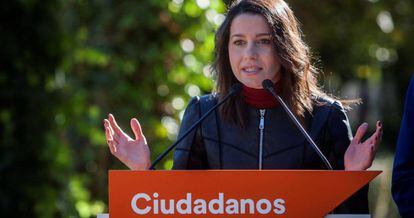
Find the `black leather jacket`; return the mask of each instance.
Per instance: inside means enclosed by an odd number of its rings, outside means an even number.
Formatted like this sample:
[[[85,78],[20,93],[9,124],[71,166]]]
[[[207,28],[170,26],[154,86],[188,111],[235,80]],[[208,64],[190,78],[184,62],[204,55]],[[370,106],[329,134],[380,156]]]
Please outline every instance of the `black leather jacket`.
[[[210,114],[197,130],[187,136],[177,147],[174,153],[174,169],[326,169],[322,161],[293,123],[285,112],[282,107],[261,110],[247,105],[248,128],[242,129],[235,125],[221,120],[218,112]],[[313,114],[306,117],[306,128],[320,149],[327,157],[334,169],[344,169],[343,157],[352,137],[348,119],[343,108],[339,102],[332,102],[325,99],[317,99],[325,103],[314,107]],[[178,138],[208,110],[217,102],[217,97],[213,95],[207,95],[200,98],[196,97],[191,100],[184,114]],[[368,213],[367,198],[367,186],[335,210],[336,213]]]

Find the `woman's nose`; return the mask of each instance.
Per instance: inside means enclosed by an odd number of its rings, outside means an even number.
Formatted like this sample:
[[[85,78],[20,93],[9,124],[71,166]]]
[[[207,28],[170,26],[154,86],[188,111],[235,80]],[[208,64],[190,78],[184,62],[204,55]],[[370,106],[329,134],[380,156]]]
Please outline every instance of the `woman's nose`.
[[[244,54],[245,52],[245,58],[250,59],[257,59],[258,55],[257,47],[256,47],[254,43],[249,43],[246,48]]]

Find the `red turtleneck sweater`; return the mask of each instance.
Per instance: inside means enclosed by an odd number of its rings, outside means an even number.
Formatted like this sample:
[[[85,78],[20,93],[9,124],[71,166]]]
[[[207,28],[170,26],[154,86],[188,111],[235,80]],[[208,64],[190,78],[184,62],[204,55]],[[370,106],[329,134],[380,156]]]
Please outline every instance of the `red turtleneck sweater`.
[[[248,87],[244,85],[243,84],[243,88],[242,92],[244,96],[246,103],[254,107],[262,109],[273,108],[277,106],[279,104],[275,98],[267,91],[263,89],[256,89]],[[274,87],[277,93],[280,93],[280,82],[274,84]]]

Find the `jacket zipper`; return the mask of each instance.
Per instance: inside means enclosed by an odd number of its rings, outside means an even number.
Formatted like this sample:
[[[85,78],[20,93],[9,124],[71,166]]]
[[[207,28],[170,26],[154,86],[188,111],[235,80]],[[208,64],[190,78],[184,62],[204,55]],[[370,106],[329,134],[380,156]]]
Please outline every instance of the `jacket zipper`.
[[[264,122],[265,114],[266,110],[264,109],[260,109],[260,116],[259,129],[260,133],[259,150],[259,170],[261,170],[263,166],[263,147],[264,129]]]

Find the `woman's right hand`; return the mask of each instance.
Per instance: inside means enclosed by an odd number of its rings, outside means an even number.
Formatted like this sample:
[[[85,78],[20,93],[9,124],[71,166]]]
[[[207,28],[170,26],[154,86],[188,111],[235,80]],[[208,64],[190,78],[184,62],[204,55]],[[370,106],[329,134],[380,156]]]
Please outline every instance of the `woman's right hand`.
[[[111,153],[132,170],[145,170],[149,169],[150,165],[150,151],[145,137],[142,132],[141,126],[136,118],[131,119],[130,124],[136,139],[133,139],[125,133],[122,130],[118,125],[113,115],[109,113],[108,119],[104,119],[104,124],[105,130],[106,140],[110,149]]]

